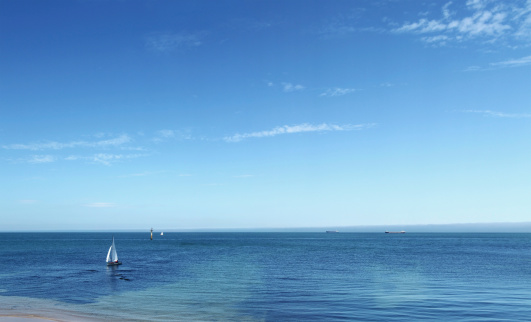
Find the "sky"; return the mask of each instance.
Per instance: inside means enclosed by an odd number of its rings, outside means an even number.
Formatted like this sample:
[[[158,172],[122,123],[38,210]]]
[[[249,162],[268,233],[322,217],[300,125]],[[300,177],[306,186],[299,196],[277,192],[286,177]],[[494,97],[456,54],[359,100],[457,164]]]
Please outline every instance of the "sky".
[[[286,1],[195,1],[0,0],[0,231],[65,230],[179,229],[272,228],[377,225],[413,225],[531,221],[531,0],[391,1],[290,0]]]

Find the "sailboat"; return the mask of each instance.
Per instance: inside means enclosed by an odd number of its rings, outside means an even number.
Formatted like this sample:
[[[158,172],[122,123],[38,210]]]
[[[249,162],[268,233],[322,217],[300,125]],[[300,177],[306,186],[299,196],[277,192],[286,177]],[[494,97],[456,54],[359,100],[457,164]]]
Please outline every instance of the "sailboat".
[[[108,266],[115,265],[121,265],[122,263],[118,260],[118,256],[116,250],[115,244],[114,241],[114,237],[113,237],[111,246],[110,247],[107,256],[106,261]]]
[[[162,231],[160,235],[163,236],[164,235]]]

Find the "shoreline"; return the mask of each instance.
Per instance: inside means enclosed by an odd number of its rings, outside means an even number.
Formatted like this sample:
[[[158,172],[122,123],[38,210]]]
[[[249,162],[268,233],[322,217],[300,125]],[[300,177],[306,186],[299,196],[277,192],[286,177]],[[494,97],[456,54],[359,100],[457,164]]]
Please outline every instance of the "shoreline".
[[[65,318],[66,319],[58,318],[52,318],[45,316],[42,315],[30,314],[14,313],[12,314],[0,314],[0,321],[5,322],[15,322],[40,321],[42,322],[43,320],[48,321],[58,321],[56,322],[69,321]]]
[[[79,311],[67,304],[51,300],[12,296],[0,296],[0,322],[42,322],[46,321],[63,322],[73,321],[88,322],[99,322],[104,320],[87,312]]]
[[[18,312],[6,313],[3,309],[0,313],[0,322],[41,322],[45,321],[64,322],[72,321],[89,322],[93,322],[104,321],[97,319],[92,319],[87,317],[69,313],[61,312],[56,312],[52,314],[41,312],[36,314],[30,313],[24,313]]]

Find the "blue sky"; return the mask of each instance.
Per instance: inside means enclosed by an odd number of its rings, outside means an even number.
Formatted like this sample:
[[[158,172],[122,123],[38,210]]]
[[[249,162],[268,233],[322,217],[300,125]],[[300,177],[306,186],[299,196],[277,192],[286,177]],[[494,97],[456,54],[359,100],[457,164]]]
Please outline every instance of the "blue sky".
[[[248,228],[431,224],[529,221],[531,181],[531,1],[215,1],[0,1],[0,192],[1,230],[62,230]]]

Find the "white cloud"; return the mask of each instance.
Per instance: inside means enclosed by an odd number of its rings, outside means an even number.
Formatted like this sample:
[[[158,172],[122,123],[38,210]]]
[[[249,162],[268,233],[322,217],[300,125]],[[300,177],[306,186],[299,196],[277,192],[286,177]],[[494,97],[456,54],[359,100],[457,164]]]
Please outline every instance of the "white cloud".
[[[315,125],[305,123],[302,124],[291,126],[286,125],[277,127],[271,130],[232,135],[224,138],[225,142],[238,142],[248,138],[255,138],[270,137],[285,134],[290,134],[306,132],[340,131],[344,131],[359,130],[371,127],[375,124],[342,125],[326,124],[326,123]]]
[[[104,140],[97,141],[93,142],[83,141],[75,141],[63,143],[59,142],[34,143],[30,144],[18,144],[4,145],[1,147],[5,149],[26,150],[59,150],[69,148],[75,148],[79,147],[90,148],[103,148],[113,146],[117,146],[125,144],[130,142],[131,138],[127,135],[123,134],[115,138]]]
[[[441,45],[445,45],[448,40],[451,38],[445,35],[437,35],[435,36],[424,37],[420,38],[425,42],[428,43],[432,43]]]
[[[466,5],[469,7],[473,8],[477,10],[480,10],[484,9],[487,3],[487,1],[483,0],[467,0]]]
[[[50,155],[35,155],[27,162],[34,163],[48,163],[55,162],[55,157],[54,157]]]
[[[531,118],[531,114],[523,113],[510,113],[500,112],[488,110],[465,110],[461,112],[468,113],[473,113],[482,114],[485,116],[495,117],[506,118]]]
[[[527,66],[531,65],[531,56],[527,56],[521,58],[515,59],[511,59],[503,61],[492,63],[489,64],[488,67],[474,66],[470,66],[464,70],[468,72],[481,71],[491,70],[500,68],[519,67]]]
[[[344,95],[357,91],[359,89],[349,88],[331,88],[333,89],[328,89],[328,90],[320,94],[320,96],[331,97],[341,96]]]
[[[531,56],[527,56],[517,59],[513,59],[495,63],[491,63],[491,66],[504,67],[516,67],[520,66],[529,65],[531,64]]]
[[[175,136],[175,132],[172,130],[161,130],[157,132],[159,136],[166,138],[170,138]]]
[[[67,157],[65,157],[65,160],[69,161],[73,161],[81,159],[80,158],[80,157],[75,155],[71,155]]]
[[[113,163],[126,159],[131,159],[145,156],[145,154],[131,154],[127,155],[119,154],[99,153],[97,154],[96,154],[90,158],[93,162],[100,163],[106,165],[110,165]]]
[[[442,9],[443,16],[445,19],[449,19],[452,15],[452,14],[449,9],[449,8],[452,3],[453,2],[449,2],[445,4]]]
[[[298,85],[294,85],[291,83],[282,83],[284,93],[285,92],[291,92],[304,90],[305,87],[299,84]]]
[[[531,31],[531,0],[526,3],[513,1],[470,0],[466,2],[465,12],[461,12],[458,18],[456,12],[449,10],[454,6],[452,2],[445,3],[441,10],[442,16],[438,18],[432,19],[422,18],[415,22],[405,23],[398,27],[391,30],[397,33],[410,33],[428,35],[421,37],[422,40],[433,45],[437,44],[444,45],[451,41],[462,41],[475,38],[481,38],[492,42],[502,38],[506,39],[508,35],[517,38],[526,36],[527,38],[531,37],[528,31]]]
[[[152,138],[153,142],[159,143],[167,139],[170,139],[175,137],[175,131],[171,130],[160,130],[156,132],[156,137]]]
[[[92,144],[89,143],[87,146],[90,147],[99,147],[116,146],[128,143],[132,140],[131,139],[128,135],[123,134],[116,138],[105,140],[99,141]]]

